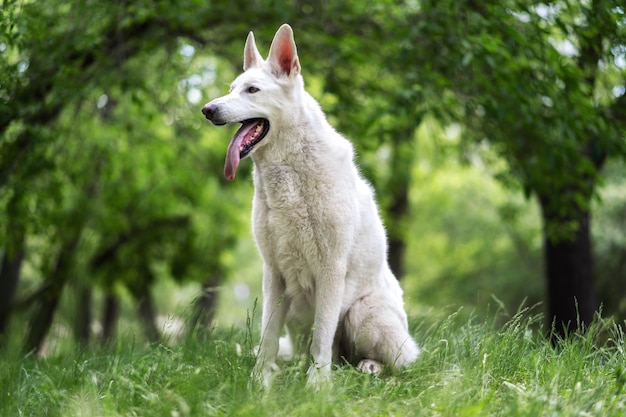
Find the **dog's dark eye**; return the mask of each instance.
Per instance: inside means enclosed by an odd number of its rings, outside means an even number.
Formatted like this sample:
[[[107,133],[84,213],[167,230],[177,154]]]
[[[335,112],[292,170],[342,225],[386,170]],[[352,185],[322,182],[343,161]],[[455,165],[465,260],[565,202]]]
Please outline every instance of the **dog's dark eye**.
[[[247,88],[247,92],[251,94],[253,94],[259,92],[260,90],[259,88],[252,86],[251,86]]]

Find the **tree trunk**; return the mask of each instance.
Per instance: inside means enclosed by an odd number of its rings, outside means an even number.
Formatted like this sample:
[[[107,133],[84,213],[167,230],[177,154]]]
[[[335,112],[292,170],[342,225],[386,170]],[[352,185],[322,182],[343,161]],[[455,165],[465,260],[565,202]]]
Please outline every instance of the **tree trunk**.
[[[198,298],[194,302],[192,315],[189,321],[187,332],[188,334],[192,334],[200,325],[204,331],[210,327],[214,317],[217,305],[218,293],[218,288],[221,281],[221,273],[213,273],[206,282],[202,285],[202,292]]]
[[[112,341],[116,336],[116,329],[119,316],[119,304],[118,300],[115,296],[111,294],[107,294],[105,299],[103,313],[102,324],[103,328],[102,339],[105,343]]]
[[[548,324],[553,326],[554,336],[564,337],[574,331],[584,331],[586,326],[592,322],[598,306],[594,281],[590,227],[590,214],[588,209],[578,208],[567,208],[572,212],[564,214],[559,208],[559,195],[553,195],[540,197],[544,226],[544,249],[548,297]],[[564,227],[571,228],[571,232],[564,236],[554,232],[553,227]]]
[[[6,332],[10,317],[13,303],[21,273],[21,268],[25,254],[26,228],[24,221],[23,214],[27,207],[27,203],[22,194],[16,194],[10,199],[6,209],[6,219],[5,228],[6,240],[3,244],[3,253],[0,265],[0,349],[6,341]]]
[[[405,272],[405,264],[404,266],[406,249],[405,237],[402,232],[390,231],[389,235],[388,258],[389,265],[396,279],[401,280]],[[396,220],[399,224],[403,216]],[[390,215],[394,215],[390,210]]]
[[[392,142],[393,146],[390,164],[391,172],[386,191],[391,196],[387,206],[388,222],[388,263],[397,280],[401,280],[405,272],[406,232],[406,219],[409,213],[409,197],[411,178],[411,171],[414,161],[413,138],[416,127],[412,125],[394,133]]]
[[[19,280],[21,267],[24,256],[23,245],[22,248],[16,251],[5,251],[2,257],[2,261],[0,265],[0,348],[5,344],[5,334],[8,324],[11,312],[11,308]]]
[[[43,346],[44,341],[48,333],[52,323],[54,314],[58,305],[58,302],[61,295],[64,283],[58,283],[49,288],[43,295],[31,319],[24,345],[24,351],[40,354]]]
[[[52,275],[47,280],[50,286],[42,295],[32,317],[25,341],[24,348],[27,353],[33,351],[38,354],[41,350],[44,341],[48,333],[64,287],[69,277],[70,271],[73,265],[73,258],[80,239],[81,231],[80,227],[73,230],[73,234],[63,245],[58,255]]]
[[[156,323],[156,311],[154,305],[153,299],[148,287],[147,286],[143,289],[143,293],[138,298],[138,311],[139,317],[143,324],[146,335],[148,339],[151,343],[156,343],[160,341],[161,336]]]
[[[39,354],[43,346],[43,343],[50,329],[57,306],[65,283],[64,281],[58,281],[48,288],[42,296],[30,322],[24,345],[24,351]]]
[[[90,335],[91,316],[92,292],[92,288],[81,283],[77,291],[78,297],[76,305],[76,318],[74,331],[76,340],[81,347],[87,347],[89,343]]]

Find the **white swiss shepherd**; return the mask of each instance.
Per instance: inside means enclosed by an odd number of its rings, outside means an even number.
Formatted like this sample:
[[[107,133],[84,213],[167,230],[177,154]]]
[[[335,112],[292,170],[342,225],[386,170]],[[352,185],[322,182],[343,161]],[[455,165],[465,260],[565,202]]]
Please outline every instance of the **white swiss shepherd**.
[[[309,385],[317,386],[329,380],[332,358],[344,357],[365,372],[376,374],[385,366],[398,370],[416,359],[421,351],[409,334],[400,286],[388,266],[386,237],[370,185],[361,177],[354,163],[352,145],[329,125],[318,103],[305,91],[292,30],[286,23],[276,32],[267,61],[260,57],[251,31],[245,44],[243,73],[232,82],[229,94],[211,101],[202,108],[203,114],[216,125],[242,123],[228,147],[224,170],[227,179],[233,180],[240,159],[250,155],[254,163],[253,232],[264,261],[263,287],[262,335],[253,376],[268,387],[278,359],[309,351],[313,360],[307,373]],[[287,337],[279,338],[286,324]]]

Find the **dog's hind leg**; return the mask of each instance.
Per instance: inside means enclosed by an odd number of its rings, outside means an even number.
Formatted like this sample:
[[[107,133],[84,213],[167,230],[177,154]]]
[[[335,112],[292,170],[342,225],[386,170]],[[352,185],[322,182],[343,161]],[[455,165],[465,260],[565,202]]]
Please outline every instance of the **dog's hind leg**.
[[[398,370],[410,364],[418,357],[420,350],[408,331],[408,326],[405,313],[394,298],[385,293],[371,293],[358,299],[347,312],[343,322],[344,342],[351,351],[352,358],[360,361],[356,367],[365,373],[378,374],[384,366]]]

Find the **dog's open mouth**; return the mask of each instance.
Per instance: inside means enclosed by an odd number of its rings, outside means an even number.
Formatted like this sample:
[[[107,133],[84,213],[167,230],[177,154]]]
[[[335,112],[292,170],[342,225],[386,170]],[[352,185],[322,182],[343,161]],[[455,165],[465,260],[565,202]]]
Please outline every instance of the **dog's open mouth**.
[[[256,118],[242,121],[242,125],[232,139],[228,147],[224,169],[224,175],[229,180],[235,179],[235,172],[239,164],[240,160],[248,156],[255,146],[266,136],[269,131],[269,120],[261,118]]]

